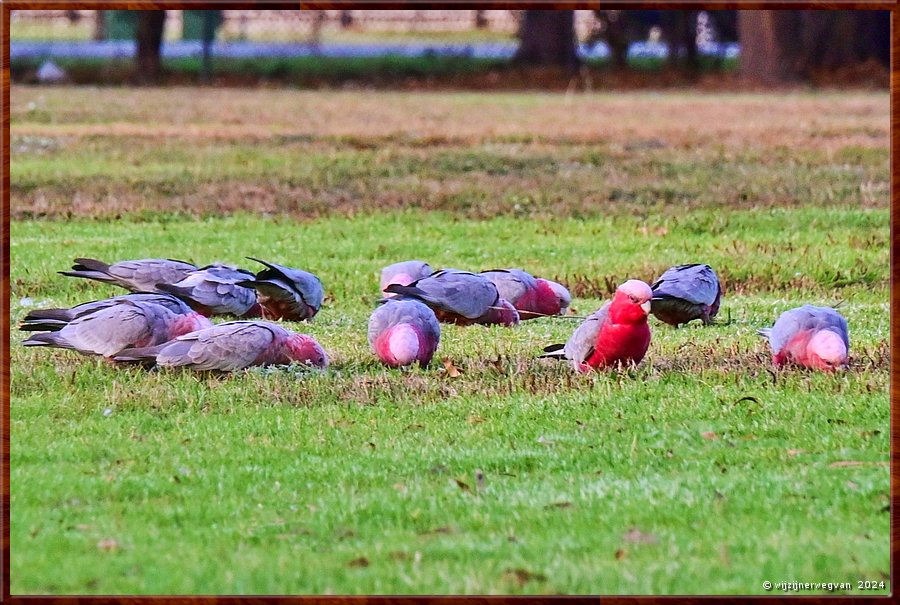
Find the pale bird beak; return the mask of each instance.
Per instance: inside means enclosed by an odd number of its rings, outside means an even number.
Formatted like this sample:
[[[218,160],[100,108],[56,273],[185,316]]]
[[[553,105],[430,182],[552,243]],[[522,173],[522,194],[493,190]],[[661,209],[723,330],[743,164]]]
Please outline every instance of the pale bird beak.
[[[651,309],[651,302],[652,301],[648,300],[646,301],[639,306],[644,310],[645,314],[649,314]]]

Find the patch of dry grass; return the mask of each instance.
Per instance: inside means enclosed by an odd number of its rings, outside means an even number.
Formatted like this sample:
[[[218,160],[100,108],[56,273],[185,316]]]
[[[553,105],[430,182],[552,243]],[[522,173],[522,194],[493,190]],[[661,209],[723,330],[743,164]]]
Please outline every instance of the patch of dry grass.
[[[888,206],[887,95],[865,93],[834,95],[574,95],[528,94],[524,95],[424,94],[215,90],[42,89],[16,86],[12,96],[12,212],[15,217],[107,217],[164,212],[203,216],[242,211],[304,218],[406,208],[448,211],[479,219],[502,214],[517,216],[595,216],[608,213],[677,216],[696,208],[748,209],[781,206]],[[92,109],[103,105],[102,117]]]
[[[672,147],[686,148],[719,145],[737,149],[783,147],[832,151],[849,146],[886,148],[888,139],[888,93],[760,94],[722,95],[631,93],[577,94],[489,94],[465,93],[315,92],[280,90],[193,89],[45,88],[14,86],[11,95],[11,127],[13,135],[154,137],[158,138],[271,140],[280,137],[348,137],[366,139],[448,140],[468,144],[501,140],[628,145],[644,139],[656,139]]]

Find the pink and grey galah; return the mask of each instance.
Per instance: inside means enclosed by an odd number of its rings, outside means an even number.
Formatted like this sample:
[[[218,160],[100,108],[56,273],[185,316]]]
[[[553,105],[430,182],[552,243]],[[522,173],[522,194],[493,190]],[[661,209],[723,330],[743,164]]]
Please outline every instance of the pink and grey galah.
[[[58,331],[77,318],[120,304],[126,304],[130,302],[140,302],[154,304],[164,307],[178,315],[188,315],[194,312],[186,303],[171,295],[163,293],[131,293],[123,295],[84,303],[70,308],[42,309],[33,310],[26,315],[19,329],[23,331]]]
[[[385,299],[383,304],[375,309],[370,317],[368,327],[368,341],[373,351],[382,362],[391,367],[409,366],[417,361],[422,368],[428,366],[440,342],[440,326],[434,312],[428,306],[417,300],[409,298],[396,297]]]
[[[261,311],[255,291],[241,284],[254,277],[252,272],[221,264],[213,264],[192,271],[179,281],[174,283],[160,283],[156,285],[157,290],[171,294],[183,300],[199,313],[209,316],[214,315],[227,315],[239,317],[260,317]]]
[[[409,285],[416,281],[430,276],[433,272],[430,266],[426,262],[415,260],[409,260],[392,264],[381,270],[380,287],[381,291],[388,297],[395,295],[385,290],[389,284]]]
[[[262,317],[271,320],[303,321],[312,319],[318,312],[323,302],[325,295],[322,284],[318,277],[311,273],[250,257],[246,257],[265,266],[253,279],[238,282],[239,285],[254,289],[261,308]]]
[[[653,297],[651,301],[651,312],[663,322],[676,327],[700,318],[704,325],[710,325],[719,310],[722,292],[720,280],[712,268],[705,264],[686,264],[670,268],[652,284]]]
[[[640,280],[628,280],[617,288],[614,298],[588,317],[576,330],[565,345],[558,344],[546,347],[544,357],[564,358],[570,361],[574,369],[579,372],[586,372],[619,364],[638,363],[643,359],[650,344],[651,334],[647,321],[652,293],[650,286]]]
[[[461,325],[480,324],[496,324],[511,326],[519,323],[519,314],[511,303],[500,296],[496,286],[484,276],[454,269],[445,269],[407,285],[391,284],[386,287],[386,292],[420,300],[431,307],[439,321]]]
[[[154,258],[122,261],[110,265],[95,259],[77,257],[71,271],[61,271],[60,274],[66,276],[84,278],[118,286],[134,292],[158,292],[157,283],[174,284],[199,268],[194,264],[179,260]]]
[[[518,311],[521,319],[525,320],[545,316],[562,315],[566,313],[571,302],[571,296],[568,290],[559,283],[535,277],[521,269],[500,269],[480,272],[496,286],[501,297],[513,304]]]
[[[767,338],[771,347],[773,364],[778,367],[790,363],[809,368],[828,372],[846,368],[848,364],[849,341],[848,326],[846,319],[832,308],[806,305],[783,312],[772,327],[761,329],[757,333]]]
[[[328,367],[328,357],[321,345],[311,336],[292,332],[276,324],[262,321],[235,321],[223,323],[181,336],[169,342],[155,346],[125,350],[115,357],[115,361],[130,362],[150,362],[162,367],[184,367],[192,370],[230,372],[254,366],[283,365],[298,363],[320,368]]]
[[[97,354],[109,358],[128,348],[154,346],[191,332],[213,326],[207,318],[197,313],[179,314],[174,313],[164,306],[146,302],[125,301],[75,318],[57,331],[32,334],[23,344],[27,346],[47,346],[74,350],[87,354]]]

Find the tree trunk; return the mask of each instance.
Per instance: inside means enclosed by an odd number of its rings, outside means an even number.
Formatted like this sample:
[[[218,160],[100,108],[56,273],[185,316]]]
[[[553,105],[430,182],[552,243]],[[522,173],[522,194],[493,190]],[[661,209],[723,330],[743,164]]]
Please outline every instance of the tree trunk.
[[[572,71],[576,70],[579,64],[575,46],[574,21],[574,10],[525,10],[520,33],[520,43],[514,58],[514,62],[530,65],[550,65],[563,67]]]
[[[138,15],[136,31],[136,58],[138,79],[143,82],[152,82],[159,78],[161,71],[161,48],[166,14],[166,10],[141,10]]]
[[[97,41],[101,41],[106,39],[106,12],[103,10],[97,10],[95,13],[95,25],[93,35],[93,39]]]
[[[787,11],[748,10],[738,12],[738,33],[741,47],[740,68],[742,75],[767,83],[779,83],[805,80],[815,73],[853,66],[873,58],[887,67],[890,37],[879,33],[887,30],[889,14],[870,11],[837,11],[809,10]]]
[[[699,67],[698,49],[696,44],[698,11],[682,10],[662,10],[660,14],[660,25],[666,42],[668,46],[668,63],[672,68],[681,64],[680,55],[683,48],[685,55],[685,61],[688,68],[696,71]]]

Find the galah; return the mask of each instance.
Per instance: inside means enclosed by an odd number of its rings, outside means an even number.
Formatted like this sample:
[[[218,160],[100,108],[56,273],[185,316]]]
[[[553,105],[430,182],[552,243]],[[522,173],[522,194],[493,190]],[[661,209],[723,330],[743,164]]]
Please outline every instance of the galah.
[[[255,289],[263,318],[273,320],[301,321],[311,319],[316,315],[322,304],[325,294],[321,281],[312,273],[253,258],[247,257],[267,267],[257,273],[254,279],[237,282],[239,285]]]
[[[515,306],[522,320],[551,315],[560,315],[565,314],[571,301],[571,296],[566,288],[560,284],[540,278],[536,278],[530,274],[520,269],[500,269],[480,272],[496,286],[501,297],[507,300]]]
[[[848,362],[849,340],[847,320],[832,308],[805,305],[783,312],[771,328],[760,329],[758,333],[768,339],[771,347],[773,365],[778,366],[791,363],[813,369],[828,371],[847,368]]]
[[[710,325],[719,311],[722,289],[718,276],[710,266],[705,264],[686,264],[670,268],[652,284],[653,297],[651,301],[651,312],[663,322],[676,327],[696,319],[701,319],[704,325]]]
[[[240,284],[254,277],[252,272],[221,264],[214,264],[192,271],[176,283],[158,283],[157,289],[171,294],[183,300],[195,310],[205,315],[230,315],[240,317],[260,317],[260,307],[255,290]]]
[[[87,354],[97,354],[109,358],[128,348],[154,346],[184,334],[213,326],[207,318],[197,313],[177,314],[160,305],[144,302],[127,301],[77,317],[57,331],[32,334],[23,344],[27,346],[46,346],[70,349]]]
[[[387,286],[391,284],[409,285],[418,280],[430,276],[433,272],[430,266],[426,262],[415,260],[405,261],[392,264],[381,270],[380,287],[381,291],[388,297],[395,295],[386,291]]]
[[[552,345],[544,349],[548,354],[543,357],[567,358],[578,372],[583,372],[607,367],[621,363],[639,363],[643,358],[649,346],[651,335],[647,320],[652,292],[647,284],[638,280],[628,280],[617,288],[614,298],[588,317],[576,330],[565,345]]]
[[[391,367],[407,366],[417,361],[422,368],[428,366],[439,344],[440,338],[440,326],[432,309],[418,300],[396,297],[387,299],[370,316],[368,327],[368,341],[373,351],[382,362]]]
[[[96,259],[84,258],[76,258],[71,271],[63,271],[58,273],[65,276],[85,278],[122,287],[133,292],[158,292],[157,283],[173,284],[183,279],[190,273],[199,269],[195,264],[171,259],[146,259],[121,261],[110,265]]]
[[[420,300],[431,307],[439,321],[461,325],[480,324],[501,324],[505,326],[511,326],[519,323],[519,314],[511,303],[501,297],[493,283],[484,276],[454,269],[444,269],[428,277],[416,281],[409,285],[389,284],[385,292],[397,294]]]
[[[178,315],[187,315],[193,313],[192,308],[176,297],[163,293],[131,293],[114,297],[89,302],[77,305],[71,308],[45,309],[37,309],[28,313],[19,329],[23,331],[57,331],[75,319],[119,304],[125,304],[129,302],[140,302],[159,305]]]
[[[152,362],[161,367],[183,367],[203,371],[234,371],[253,366],[285,365],[297,362],[320,368],[328,367],[328,357],[321,345],[310,336],[289,331],[276,324],[263,321],[234,321],[220,324],[181,336],[169,342],[155,346],[125,350],[115,357],[115,361],[131,361]]]

